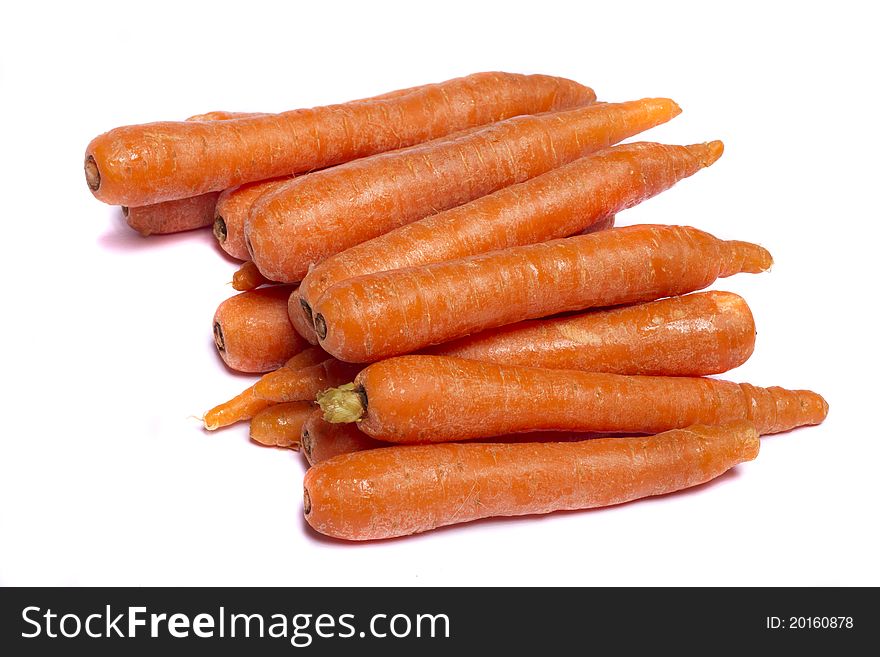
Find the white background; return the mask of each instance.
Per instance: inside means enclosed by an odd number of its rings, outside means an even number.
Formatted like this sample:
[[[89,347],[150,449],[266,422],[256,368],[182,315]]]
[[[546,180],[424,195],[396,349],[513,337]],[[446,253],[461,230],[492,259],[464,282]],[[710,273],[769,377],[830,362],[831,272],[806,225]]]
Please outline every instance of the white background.
[[[877,37],[865,3],[737,3],[719,10],[715,3],[581,2],[267,3],[6,3],[0,27],[0,106],[4,291],[0,337],[3,388],[0,454],[0,584],[242,585],[429,584],[739,585],[878,584],[877,310],[878,228]],[[252,379],[228,372],[213,352],[210,327],[214,308],[229,294],[234,263],[221,255],[207,231],[145,240],[123,225],[118,211],[94,201],[82,178],[82,151],[93,136],[118,125],[176,118],[214,109],[276,111],[339,101],[490,69],[562,75],[593,86],[603,101],[663,95],[677,99],[685,113],[643,138],[682,144],[722,138],[728,150],[718,164],[620,217],[620,223],[690,223],[722,237],[760,242],[776,256],[772,273],[728,279],[714,286],[746,295],[759,323],[754,359],[728,376],[738,381],[818,390],[831,402],[825,425],[764,438],[760,458],[697,490],[609,509],[526,519],[486,521],[414,537],[370,544],[345,544],[318,537],[301,520],[301,455],[250,445],[243,425],[208,436],[194,417],[248,385]]]

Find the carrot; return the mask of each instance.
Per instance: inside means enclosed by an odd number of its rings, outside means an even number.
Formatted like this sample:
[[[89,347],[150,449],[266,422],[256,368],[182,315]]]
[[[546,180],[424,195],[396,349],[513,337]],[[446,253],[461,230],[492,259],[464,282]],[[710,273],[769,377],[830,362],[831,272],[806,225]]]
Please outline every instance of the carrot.
[[[291,288],[287,286],[272,286],[240,293],[222,302],[215,313],[213,321],[214,342],[221,357],[230,368],[244,372],[264,372],[280,367],[285,361],[309,345],[293,330],[288,318],[287,303]]]
[[[756,273],[769,269],[773,259],[761,246],[740,241],[723,241],[691,227],[638,225],[531,245],[511,248],[446,262],[367,275],[343,281],[328,289],[314,306],[316,331],[323,349],[344,361],[365,362],[408,352],[495,327],[569,311],[652,300],[698,290],[718,279],[742,272]]]
[[[251,421],[250,430],[250,438],[261,445],[290,448],[296,450],[300,450],[300,437],[304,422],[314,410],[314,403],[307,401],[299,401],[269,406],[255,415]]]
[[[240,291],[248,291],[272,282],[261,275],[255,264],[251,261],[245,261],[233,275],[232,284],[233,289]]]
[[[155,204],[137,207],[122,206],[122,211],[128,225],[145,237],[154,234],[168,234],[186,231],[211,225],[213,221],[215,206],[219,195],[217,191],[196,196],[162,202]]]
[[[275,190],[260,197],[252,207],[245,229],[249,252],[264,276],[284,282],[299,281],[313,265],[340,251],[438,211],[442,211],[539,175],[666,121],[681,113],[677,105],[669,99],[647,99],[625,103],[599,105],[562,112],[518,117],[500,122],[456,139],[385,153],[287,181]]]
[[[485,124],[521,114],[563,109],[588,104],[596,100],[593,90],[568,80],[540,75],[529,76],[501,73],[482,73],[437,84],[389,98],[222,121],[162,122],[116,128],[95,138],[86,149],[85,172],[89,188],[98,199],[111,204],[136,206],[226,189],[246,183],[326,167],[368,155],[425,141],[473,125]]]
[[[317,532],[345,540],[370,540],[396,537],[493,516],[515,516],[608,506],[692,487],[716,478],[739,463],[756,458],[761,446],[755,428],[745,421],[718,426],[695,426],[640,438],[612,438],[563,443],[480,444],[444,444],[376,449],[339,456],[310,468],[304,478],[304,513],[307,521]]]
[[[213,218],[213,233],[219,244],[224,251],[233,257],[240,260],[249,260],[249,256],[245,241],[244,226],[249,210],[256,199],[267,191],[277,188],[284,181],[289,180],[291,176],[280,177],[249,183],[223,191],[219,196]]]
[[[211,431],[251,418],[264,409],[270,407],[274,402],[258,398],[254,394],[252,385],[231,399],[211,409],[204,414],[204,428]],[[292,370],[296,370],[312,366],[326,359],[326,353],[319,348],[312,347],[306,349],[289,359],[281,369],[288,368]]]
[[[709,291],[634,305],[542,320],[526,321],[490,330],[426,349],[424,353],[458,357],[487,362],[557,369],[571,369],[632,375],[699,376],[721,373],[743,364],[752,354],[755,342],[755,326],[752,314],[745,300],[731,292]]]
[[[758,387],[707,378],[635,376],[502,365],[442,356],[412,355],[389,359],[368,366],[355,378],[354,383],[326,391],[317,397],[326,419],[331,422],[358,422],[359,428],[370,436],[387,441],[408,443],[435,440],[460,440],[537,430],[654,433],[695,424],[716,424],[744,419],[752,420],[761,434],[776,433],[804,425],[821,423],[827,413],[827,402],[815,392]]]
[[[362,432],[353,424],[334,424],[324,421],[320,410],[315,410],[305,421],[302,426],[300,442],[302,451],[311,466],[342,454],[388,446],[387,443],[373,439]]]
[[[313,400],[319,392],[352,380],[363,367],[361,365],[346,363],[333,358],[329,358],[320,363],[297,371],[282,369],[264,375],[254,386],[254,396],[276,402],[285,402],[305,400]]]
[[[326,289],[339,282],[356,276],[456,259],[489,251],[565,237],[587,230],[597,222],[663,191],[682,179],[715,162],[722,155],[723,145],[718,141],[690,146],[671,146],[653,143],[636,143],[617,146],[580,159],[519,184],[510,186],[461,206],[430,216],[348,249],[320,263],[305,276],[299,292],[307,303],[303,310],[310,316],[309,304],[314,303]]]

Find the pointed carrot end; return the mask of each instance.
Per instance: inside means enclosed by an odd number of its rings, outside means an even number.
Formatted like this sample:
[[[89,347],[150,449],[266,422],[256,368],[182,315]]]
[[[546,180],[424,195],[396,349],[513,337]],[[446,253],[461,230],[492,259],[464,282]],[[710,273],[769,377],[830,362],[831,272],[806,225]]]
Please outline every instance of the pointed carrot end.
[[[704,144],[706,152],[703,162],[703,167],[708,167],[715,163],[722,155],[724,151],[724,145],[722,141],[718,140],[714,140]]]

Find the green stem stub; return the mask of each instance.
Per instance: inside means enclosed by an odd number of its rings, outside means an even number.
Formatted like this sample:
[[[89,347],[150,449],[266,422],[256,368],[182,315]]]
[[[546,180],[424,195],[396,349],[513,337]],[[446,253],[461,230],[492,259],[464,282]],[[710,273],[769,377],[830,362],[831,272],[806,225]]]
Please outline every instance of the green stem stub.
[[[322,410],[324,419],[331,423],[350,423],[362,420],[366,412],[367,405],[365,392],[353,383],[349,383],[335,388],[331,388],[317,395],[317,402]]]

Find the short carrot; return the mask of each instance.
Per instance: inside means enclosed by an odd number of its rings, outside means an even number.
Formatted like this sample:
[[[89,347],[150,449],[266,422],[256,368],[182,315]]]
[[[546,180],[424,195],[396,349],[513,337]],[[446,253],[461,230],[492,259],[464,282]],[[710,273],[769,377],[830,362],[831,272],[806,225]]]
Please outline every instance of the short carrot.
[[[328,422],[357,422],[360,429],[374,438],[395,442],[408,443],[436,440],[451,441],[538,430],[654,433],[695,424],[717,424],[748,418],[762,434],[776,433],[804,425],[821,423],[827,413],[827,402],[812,391],[765,388],[708,378],[635,376],[502,365],[442,356],[411,355],[385,360],[366,367],[350,384],[323,392],[317,399]]]
[[[231,399],[207,411],[203,420],[205,429],[211,431],[231,425],[238,422],[250,419],[258,413],[275,403],[254,396],[253,384]],[[289,368],[294,371],[314,365],[326,359],[327,355],[320,348],[312,347],[306,349],[290,358],[281,369]]]
[[[259,271],[256,266],[252,261],[245,261],[233,275],[232,284],[233,289],[244,292],[254,289],[271,282],[266,279]]]
[[[300,438],[305,420],[315,411],[314,404],[308,401],[299,401],[272,405],[259,412],[252,418],[250,426],[250,438],[260,444],[267,446],[290,448],[296,450],[300,450]]]
[[[597,222],[662,192],[681,180],[714,163],[723,153],[723,145],[718,141],[688,146],[675,146],[653,143],[634,143],[613,147],[575,161],[516,185],[509,186],[465,204],[425,218],[345,250],[320,263],[304,277],[299,291],[306,302],[303,310],[310,316],[309,304],[314,303],[326,289],[339,282],[357,276],[456,259],[490,251],[566,237],[588,230]]]
[[[753,316],[744,298],[730,292],[708,291],[639,304],[547,319],[526,321],[490,330],[426,349],[424,353],[457,357],[502,364],[638,375],[681,376],[702,376],[721,373],[742,365],[753,353],[756,332]]]
[[[213,320],[213,330],[215,346],[226,365],[237,371],[256,373],[269,371],[279,367],[292,356],[301,351],[308,345],[294,330],[288,318],[287,301],[291,291],[290,286],[271,286],[240,293],[222,302],[218,307]]]
[[[501,73],[482,73],[423,87],[412,92],[388,98],[222,121],[162,122],[116,128],[95,138],[86,149],[85,172],[89,188],[99,200],[112,204],[138,206],[226,189],[246,183],[330,166],[376,153],[415,144],[473,125],[486,124],[516,115],[577,107],[595,101],[593,90],[568,80],[540,75],[521,75]]]
[[[197,196],[167,201],[145,206],[133,207],[122,206],[122,211],[128,225],[143,236],[176,233],[212,225],[214,216],[215,208],[219,192],[211,192]]]
[[[334,358],[329,358],[310,367],[295,371],[285,368],[267,374],[254,384],[254,396],[276,402],[285,402],[305,400],[313,400],[320,391],[351,381],[364,366],[342,362]]]
[[[300,441],[302,451],[311,466],[342,454],[388,446],[386,442],[375,440],[359,430],[355,424],[334,424],[324,421],[320,410],[314,410],[302,425]]]
[[[343,281],[328,289],[314,306],[316,331],[322,348],[343,361],[366,362],[412,351],[491,328],[563,312],[651,300],[702,289],[717,279],[741,272],[760,272],[768,269],[773,260],[764,248],[747,242],[723,241],[691,227],[638,225],[487,253],[446,262],[367,275]]]
[[[245,236],[244,229],[247,216],[255,200],[268,191],[278,187],[283,181],[290,180],[290,175],[280,178],[276,178],[248,183],[226,190],[219,194],[216,205],[216,209],[212,218],[214,235],[222,249],[231,256],[237,259],[245,261],[250,259],[245,242]]]
[[[445,444],[383,448],[341,455],[310,468],[304,478],[304,512],[307,522],[320,533],[345,540],[372,540],[396,537],[493,516],[516,516],[608,506],[692,487],[714,479],[741,462],[755,459],[761,447],[756,429],[746,421],[718,426],[694,426],[640,438],[611,438],[562,443],[479,444]]]
[[[537,176],[674,118],[681,110],[669,99],[647,99],[617,104],[608,103],[561,112],[515,117],[451,140],[381,154],[290,180],[255,201],[246,224],[246,237],[251,257],[266,277],[285,282],[300,281],[310,267],[343,250],[404,225]]]

